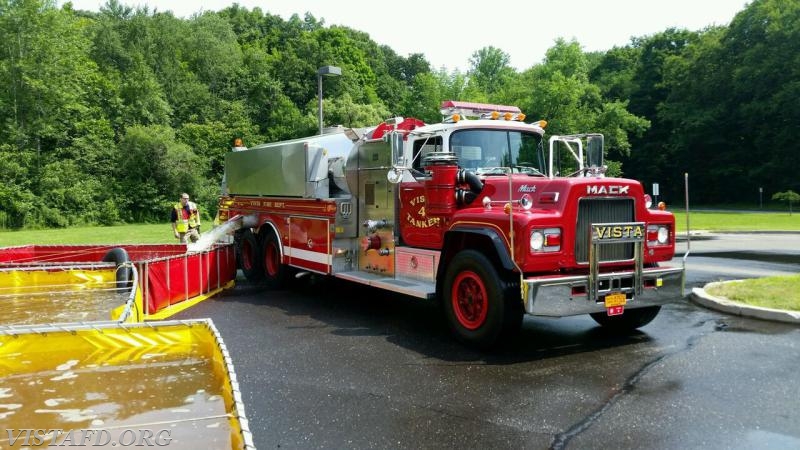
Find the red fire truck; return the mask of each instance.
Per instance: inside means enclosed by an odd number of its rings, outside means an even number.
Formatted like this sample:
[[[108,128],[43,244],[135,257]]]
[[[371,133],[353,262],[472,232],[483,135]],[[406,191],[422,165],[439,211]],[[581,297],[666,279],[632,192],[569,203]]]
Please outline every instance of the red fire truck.
[[[651,208],[651,200],[636,180],[606,177],[603,162],[603,135],[595,134],[544,137],[545,121],[527,123],[517,107],[450,101],[442,103],[443,123],[429,125],[415,119],[397,117],[368,129],[333,128],[320,135],[237,150],[226,155],[224,191],[219,203],[219,219],[238,223],[235,240],[240,266],[246,277],[277,288],[301,273],[322,274],[441,303],[450,327],[460,340],[481,347],[490,346],[519,330],[524,314],[555,317],[588,314],[602,326],[630,330],[653,321],[663,304],[682,299],[684,268],[659,266],[674,257],[675,223],[672,213]]]

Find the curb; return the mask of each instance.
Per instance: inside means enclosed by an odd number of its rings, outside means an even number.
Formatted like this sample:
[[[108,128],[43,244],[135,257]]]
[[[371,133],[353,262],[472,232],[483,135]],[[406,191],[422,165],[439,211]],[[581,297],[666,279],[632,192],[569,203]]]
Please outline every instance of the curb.
[[[747,305],[724,298],[712,296],[706,292],[704,288],[693,288],[689,296],[693,302],[707,308],[737,316],[750,317],[759,319],[800,325],[800,312],[774,309]],[[711,286],[723,283],[737,282],[739,280],[709,283],[705,286]]]

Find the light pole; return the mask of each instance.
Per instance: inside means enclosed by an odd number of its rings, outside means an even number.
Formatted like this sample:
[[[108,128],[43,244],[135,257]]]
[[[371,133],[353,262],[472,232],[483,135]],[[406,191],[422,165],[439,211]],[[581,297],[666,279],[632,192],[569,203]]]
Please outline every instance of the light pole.
[[[325,76],[341,76],[341,68],[336,66],[329,66],[321,66],[317,71],[318,79],[318,111],[319,133],[321,136],[323,133],[323,107],[322,78]]]

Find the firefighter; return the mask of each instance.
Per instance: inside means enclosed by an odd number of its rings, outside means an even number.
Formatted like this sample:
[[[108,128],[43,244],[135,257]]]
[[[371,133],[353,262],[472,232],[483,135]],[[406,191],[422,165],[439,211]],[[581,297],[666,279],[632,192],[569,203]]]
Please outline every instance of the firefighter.
[[[190,196],[186,193],[181,194],[180,202],[175,204],[171,214],[171,219],[174,235],[181,243],[194,242],[198,241],[200,237],[200,218],[197,206],[194,202],[189,201]]]

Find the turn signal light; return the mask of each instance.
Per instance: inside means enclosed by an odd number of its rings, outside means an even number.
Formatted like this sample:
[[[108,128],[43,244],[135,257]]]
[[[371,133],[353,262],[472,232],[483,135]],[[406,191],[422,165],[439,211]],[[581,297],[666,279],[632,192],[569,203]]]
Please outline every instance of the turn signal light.
[[[665,245],[669,243],[670,233],[669,227],[666,225],[657,225],[648,225],[646,233],[646,237],[648,246]]]
[[[531,231],[529,244],[531,252],[535,253],[548,252],[557,252],[561,250],[561,229],[557,228],[548,228],[546,229],[539,229]]]
[[[556,234],[546,233],[545,236],[545,244],[543,244],[547,247],[560,247],[561,243],[561,234]]]

